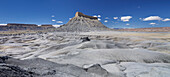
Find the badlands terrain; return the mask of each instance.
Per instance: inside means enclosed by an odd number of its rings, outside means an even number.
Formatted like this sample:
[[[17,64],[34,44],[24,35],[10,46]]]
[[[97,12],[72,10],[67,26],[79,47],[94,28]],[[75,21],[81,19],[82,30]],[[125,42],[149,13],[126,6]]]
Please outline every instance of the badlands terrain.
[[[73,77],[169,77],[170,75],[170,33],[157,33],[135,32],[128,32],[105,31],[96,32],[52,32],[40,34],[32,34],[34,35],[28,34],[23,35],[7,36],[0,36],[0,53],[1,53],[0,73],[2,77],[18,76],[31,77]]]
[[[46,31],[29,33],[29,31],[25,33],[19,33],[21,32],[15,34],[15,32],[10,33],[6,32],[0,33],[0,77],[169,77],[170,75],[170,33],[166,32],[127,32],[115,31],[110,29],[105,26],[95,17],[88,16],[81,13],[77,12],[75,16],[66,24],[58,28],[54,31]]]

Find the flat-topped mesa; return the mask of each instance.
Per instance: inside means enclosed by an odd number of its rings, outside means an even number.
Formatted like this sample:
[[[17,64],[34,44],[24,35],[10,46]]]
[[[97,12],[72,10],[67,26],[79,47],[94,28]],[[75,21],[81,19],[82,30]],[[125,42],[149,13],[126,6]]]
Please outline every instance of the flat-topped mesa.
[[[41,25],[41,27],[53,27],[53,25],[49,24],[45,24]]]
[[[4,26],[0,26],[0,31],[10,31],[23,30],[44,30],[53,29],[56,27],[51,26],[53,25],[47,24],[46,24],[39,26],[35,24],[24,24],[12,23],[8,23],[8,24]]]
[[[76,12],[75,17],[85,17],[86,18],[98,20],[98,18],[96,17],[86,15],[80,12]]]
[[[12,23],[8,23],[7,26],[22,26],[33,27],[37,27],[39,25],[33,24],[24,24]]]

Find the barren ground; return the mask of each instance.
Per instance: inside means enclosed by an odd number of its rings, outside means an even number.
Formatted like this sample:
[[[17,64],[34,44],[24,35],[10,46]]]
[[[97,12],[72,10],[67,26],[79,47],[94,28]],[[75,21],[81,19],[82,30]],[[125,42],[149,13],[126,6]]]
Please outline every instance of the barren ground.
[[[32,59],[39,58],[52,62],[59,64],[69,64],[77,67],[75,68],[80,70],[86,69],[86,72],[90,73],[89,76],[85,76],[86,74],[83,74],[85,77],[89,77],[90,75],[96,77],[152,77],[169,77],[170,75],[170,33],[163,33],[135,32],[123,32],[107,31],[101,32],[80,32],[82,33],[76,32],[72,33],[68,32],[55,32],[43,34],[25,35],[8,36],[4,36],[0,37],[0,48],[1,56],[4,55],[10,56],[16,59],[23,60],[23,61]],[[91,41],[83,41],[82,37],[88,37]],[[58,76],[54,74],[48,76]],[[100,72],[98,70],[100,66]],[[74,74],[73,77],[77,77]]]

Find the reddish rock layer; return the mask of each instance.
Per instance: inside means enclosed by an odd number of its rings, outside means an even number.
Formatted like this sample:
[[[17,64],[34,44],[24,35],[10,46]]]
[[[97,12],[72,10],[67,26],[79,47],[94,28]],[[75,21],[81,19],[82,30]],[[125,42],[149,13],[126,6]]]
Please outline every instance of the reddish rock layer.
[[[93,19],[97,19],[95,20],[99,19],[96,17],[85,15],[84,14],[80,12],[76,12],[75,17],[79,17],[77,16],[82,17]]]

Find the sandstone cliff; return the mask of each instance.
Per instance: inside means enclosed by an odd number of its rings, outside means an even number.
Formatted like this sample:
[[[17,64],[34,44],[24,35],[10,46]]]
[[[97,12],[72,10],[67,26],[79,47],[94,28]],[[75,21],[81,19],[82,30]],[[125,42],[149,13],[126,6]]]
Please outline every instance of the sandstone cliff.
[[[96,17],[85,15],[84,14],[80,12],[76,12],[75,17],[83,17],[91,19],[97,19],[95,20],[99,19]]]

